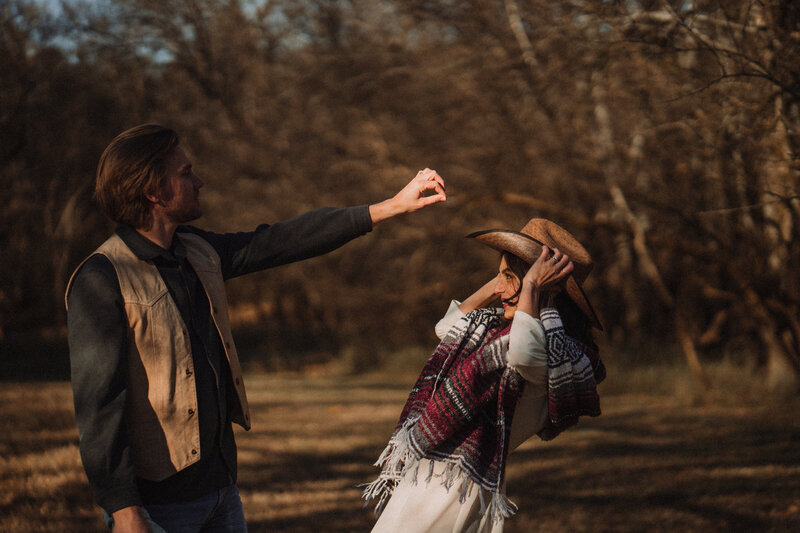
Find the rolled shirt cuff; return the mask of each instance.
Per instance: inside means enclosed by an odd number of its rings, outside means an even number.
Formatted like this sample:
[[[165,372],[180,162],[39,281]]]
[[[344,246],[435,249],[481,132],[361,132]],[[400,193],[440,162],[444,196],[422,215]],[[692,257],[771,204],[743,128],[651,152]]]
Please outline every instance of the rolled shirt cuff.
[[[459,308],[461,302],[456,300],[452,300],[445,314],[435,326],[435,330],[437,337],[441,340],[458,320],[466,316]]]

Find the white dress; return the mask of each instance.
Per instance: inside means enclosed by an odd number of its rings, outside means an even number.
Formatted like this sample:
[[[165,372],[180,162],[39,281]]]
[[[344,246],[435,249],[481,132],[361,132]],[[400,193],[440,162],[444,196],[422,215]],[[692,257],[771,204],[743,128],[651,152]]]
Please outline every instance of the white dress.
[[[446,467],[445,463],[423,459],[418,470],[417,482],[413,482],[413,472],[408,472],[395,489],[374,527],[371,533],[502,533],[503,522],[490,523],[488,513],[481,514],[482,499],[486,502],[490,501],[492,494],[473,484],[464,502],[460,502],[459,483],[453,484],[449,491],[441,482],[441,476]],[[516,311],[509,334],[508,363],[521,374],[527,382],[513,415],[509,449],[512,451],[542,428],[547,418],[547,363],[544,328],[539,320],[522,311]],[[444,317],[436,324],[436,334],[441,339],[456,322],[465,315],[458,308],[459,302],[453,301]],[[426,482],[431,462],[433,467],[433,477]]]

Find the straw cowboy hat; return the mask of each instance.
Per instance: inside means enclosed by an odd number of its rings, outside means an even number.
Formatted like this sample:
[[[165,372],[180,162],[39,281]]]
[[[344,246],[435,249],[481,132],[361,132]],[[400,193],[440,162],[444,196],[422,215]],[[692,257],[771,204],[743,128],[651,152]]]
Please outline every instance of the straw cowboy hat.
[[[545,245],[552,249],[556,248],[568,256],[575,268],[566,280],[565,287],[568,295],[588,318],[592,326],[600,330],[603,329],[600,321],[581,286],[593,268],[593,263],[589,253],[568,231],[551,221],[539,218],[535,218],[530,220],[520,232],[505,230],[488,230],[476,232],[466,236],[475,239],[501,252],[509,252],[532,265],[541,254],[541,247]]]

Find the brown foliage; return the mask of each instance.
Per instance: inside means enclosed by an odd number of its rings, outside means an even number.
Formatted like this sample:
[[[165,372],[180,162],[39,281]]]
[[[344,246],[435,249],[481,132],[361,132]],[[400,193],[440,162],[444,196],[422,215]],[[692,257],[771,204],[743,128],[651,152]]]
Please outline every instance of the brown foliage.
[[[430,326],[451,297],[461,298],[492,274],[497,259],[461,237],[486,227],[521,227],[531,216],[547,216],[567,226],[586,244],[599,265],[586,288],[603,318],[610,343],[681,342],[687,356],[759,361],[772,378],[797,375],[800,347],[800,286],[794,272],[800,271],[798,170],[799,103],[797,5],[789,1],[687,3],[512,0],[490,2],[277,0],[252,6],[240,2],[120,0],[104,11],[67,10],[58,25],[25,2],[1,2],[0,174],[3,178],[2,281],[0,287],[0,328],[9,331],[63,322],[60,299],[69,270],[110,230],[89,205],[90,181],[99,152],[112,136],[132,124],[155,120],[178,130],[207,185],[205,228],[234,231],[285,218],[321,205],[348,205],[378,201],[400,188],[420,167],[436,168],[448,181],[449,203],[393,222],[328,256],[232,282],[230,299],[274,350],[284,339],[309,339],[307,350],[355,347],[369,353],[410,343],[431,344]]]

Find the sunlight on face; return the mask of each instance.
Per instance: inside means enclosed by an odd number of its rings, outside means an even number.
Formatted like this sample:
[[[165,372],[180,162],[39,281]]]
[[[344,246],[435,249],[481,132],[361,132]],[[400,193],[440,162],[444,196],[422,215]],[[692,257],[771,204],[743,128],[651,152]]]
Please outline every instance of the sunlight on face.
[[[199,189],[205,184],[193,171],[191,161],[181,148],[176,147],[166,160],[166,178],[163,188],[162,197],[165,202],[165,211],[169,219],[173,222],[180,224],[194,220],[203,215],[199,200]]]
[[[520,286],[520,281],[516,274],[514,274],[508,266],[505,257],[502,257],[499,267],[499,272],[496,285],[493,292],[501,298],[504,311],[504,318],[508,320],[512,319],[516,311],[518,302],[518,296],[517,292]]]

